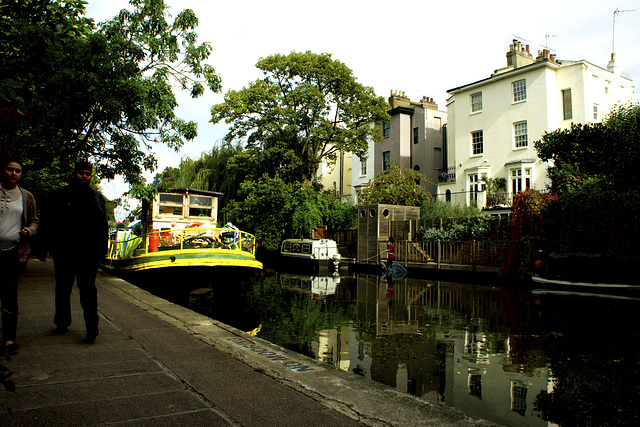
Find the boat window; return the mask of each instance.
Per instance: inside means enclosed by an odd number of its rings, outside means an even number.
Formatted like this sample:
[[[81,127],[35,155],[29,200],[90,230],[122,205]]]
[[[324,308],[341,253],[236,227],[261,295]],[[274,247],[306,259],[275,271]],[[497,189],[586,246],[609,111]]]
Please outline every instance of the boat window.
[[[213,210],[213,198],[206,196],[189,196],[189,217],[204,217],[211,218]]]
[[[202,196],[189,196],[189,205],[191,206],[212,207],[213,203],[213,201],[212,197]]]
[[[283,252],[291,252],[291,243],[289,242],[285,242],[283,245]]]
[[[311,245],[309,244],[303,244],[301,253],[308,254],[312,253],[311,252]]]
[[[168,215],[183,216],[183,199],[182,195],[174,194],[165,194],[161,193],[159,196],[159,208],[158,213],[162,215]]]
[[[212,216],[212,209],[199,208],[190,206],[189,209],[189,216],[192,217],[204,217],[211,218]]]
[[[160,195],[159,193],[159,202],[162,203],[169,203],[182,205],[183,200],[183,196],[179,194],[165,194],[161,193]]]

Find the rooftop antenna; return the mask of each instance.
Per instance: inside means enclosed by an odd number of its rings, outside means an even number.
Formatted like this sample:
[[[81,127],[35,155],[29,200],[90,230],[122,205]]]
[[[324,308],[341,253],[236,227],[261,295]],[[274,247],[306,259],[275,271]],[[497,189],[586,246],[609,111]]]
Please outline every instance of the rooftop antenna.
[[[549,48],[548,41],[549,38],[555,38],[560,37],[557,35],[545,35],[545,45],[544,47],[549,50],[554,50]]]
[[[619,8],[615,8],[617,9],[613,12],[612,39],[612,49],[611,60],[615,59],[615,51],[614,47],[615,39],[615,23],[616,17],[619,13],[634,12],[635,12],[635,9],[631,10],[619,10]]]
[[[522,43],[527,43],[531,44],[530,41],[524,38],[514,34],[510,34],[511,36]]]

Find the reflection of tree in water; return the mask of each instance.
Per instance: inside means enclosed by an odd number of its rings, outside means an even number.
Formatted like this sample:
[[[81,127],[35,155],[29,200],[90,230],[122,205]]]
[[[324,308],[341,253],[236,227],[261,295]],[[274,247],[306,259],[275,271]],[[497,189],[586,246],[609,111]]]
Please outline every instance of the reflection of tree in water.
[[[558,297],[557,301],[549,299],[541,305],[542,316],[540,322],[543,331],[540,340],[542,350],[548,359],[551,377],[555,379],[549,392],[543,391],[536,398],[535,405],[543,419],[564,426],[615,426],[640,425],[640,355],[637,351],[638,331],[629,326],[637,324],[638,303],[629,302],[606,302],[601,299],[585,299],[579,304],[565,304]]]
[[[262,323],[262,328],[259,337],[310,357],[314,356],[311,346],[312,341],[316,339],[319,331],[333,328],[337,325],[347,324],[351,321],[353,308],[346,302],[337,301],[332,294],[319,301],[313,299],[310,293],[294,291],[282,288],[278,275],[263,278],[262,283],[256,283],[248,296],[249,303]]]

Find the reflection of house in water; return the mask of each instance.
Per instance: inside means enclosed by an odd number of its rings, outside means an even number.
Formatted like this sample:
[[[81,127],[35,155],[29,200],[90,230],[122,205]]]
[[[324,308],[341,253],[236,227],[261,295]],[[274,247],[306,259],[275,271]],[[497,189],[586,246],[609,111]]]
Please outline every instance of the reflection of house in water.
[[[367,343],[358,338],[356,330],[351,326],[339,326],[338,328],[319,331],[317,342],[313,343],[312,347],[318,361],[332,365],[346,371],[363,376],[371,379],[371,363],[372,361],[370,347]]]
[[[308,292],[318,296],[325,296],[335,294],[340,281],[340,276],[312,276],[281,273],[280,278],[282,286],[286,288]]]
[[[449,406],[453,406],[462,411],[505,425],[547,425],[534,409],[535,398],[542,391],[546,391],[548,384],[548,371],[546,367],[537,367],[529,369],[522,365],[513,364],[509,356],[509,338],[489,333],[471,332],[451,329],[448,333],[438,333],[438,345],[440,353],[444,383],[442,387],[443,401]],[[492,348],[487,348],[487,343],[492,343]]]
[[[546,366],[518,364],[521,360],[511,347],[510,316],[514,311],[510,300],[493,287],[439,282],[428,283],[423,280],[406,279],[389,282],[375,276],[362,276],[357,278],[356,326],[348,331],[323,331],[321,338],[325,351],[331,350],[331,357],[339,356],[339,366],[343,369],[349,359],[349,372],[364,370],[365,376],[428,400],[452,406],[465,412],[506,425],[547,425],[534,410],[533,402],[539,393],[547,390],[548,373]],[[522,337],[514,337],[519,343]],[[325,361],[336,361],[327,357]]]

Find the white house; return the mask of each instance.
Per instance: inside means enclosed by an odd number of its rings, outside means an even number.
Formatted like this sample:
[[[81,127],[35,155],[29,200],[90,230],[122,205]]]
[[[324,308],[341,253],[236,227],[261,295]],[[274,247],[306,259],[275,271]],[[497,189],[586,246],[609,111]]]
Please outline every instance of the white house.
[[[437,191],[440,198],[465,205],[476,204],[480,207],[510,206],[513,195],[528,188],[544,190],[549,182],[547,175],[548,165],[537,158],[533,142],[540,139],[545,131],[571,127],[571,123],[599,122],[614,104],[631,100],[634,92],[633,82],[627,77],[621,75],[613,56],[606,69],[585,61],[559,60],[547,50],[539,51],[536,59],[530,54],[529,48],[514,40],[507,55],[507,67],[497,70],[488,78],[451,89],[447,107],[448,174],[443,174]],[[497,194],[486,194],[483,178],[504,178],[507,187]]]

